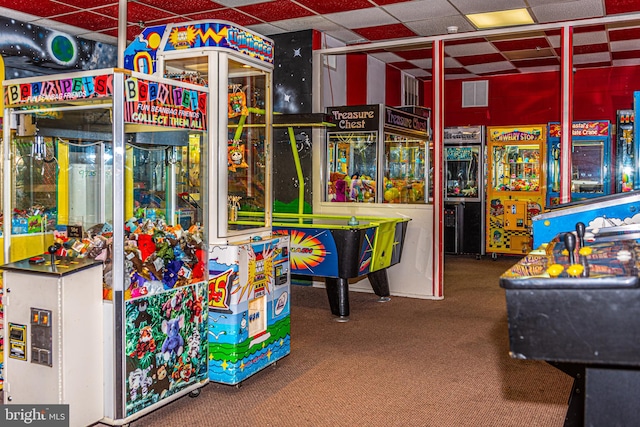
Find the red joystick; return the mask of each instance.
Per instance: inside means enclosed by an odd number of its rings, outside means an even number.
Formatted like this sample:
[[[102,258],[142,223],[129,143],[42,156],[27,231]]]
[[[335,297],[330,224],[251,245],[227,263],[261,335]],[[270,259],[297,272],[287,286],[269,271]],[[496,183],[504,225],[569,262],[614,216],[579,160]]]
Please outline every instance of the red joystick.
[[[564,243],[569,255],[569,264],[571,265],[575,264],[575,255],[574,251],[576,247],[576,238],[573,234],[573,233],[568,232],[564,234]]]
[[[584,223],[580,222],[579,222],[577,223],[576,224],[576,231],[579,241],[580,248],[584,247],[584,242],[585,228],[586,228]]]

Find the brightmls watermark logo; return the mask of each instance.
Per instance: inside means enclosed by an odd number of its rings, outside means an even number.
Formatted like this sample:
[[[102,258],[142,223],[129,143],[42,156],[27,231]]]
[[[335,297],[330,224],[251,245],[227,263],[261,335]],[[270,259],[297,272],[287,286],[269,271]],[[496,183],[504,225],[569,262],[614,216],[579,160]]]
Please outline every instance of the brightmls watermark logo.
[[[69,427],[69,404],[62,404],[60,405],[4,405],[0,406],[0,426],[12,427],[19,426],[56,427]]]

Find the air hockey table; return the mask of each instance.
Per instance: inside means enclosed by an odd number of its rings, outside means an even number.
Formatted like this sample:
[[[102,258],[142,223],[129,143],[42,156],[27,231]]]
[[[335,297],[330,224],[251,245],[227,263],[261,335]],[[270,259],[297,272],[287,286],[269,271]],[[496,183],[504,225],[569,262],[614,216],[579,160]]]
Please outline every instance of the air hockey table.
[[[326,290],[331,311],[338,321],[347,321],[350,315],[349,298],[349,279],[367,276],[374,292],[383,301],[389,301],[390,292],[387,268],[400,262],[409,218],[387,218],[367,216],[345,216],[303,214],[276,214],[273,219],[272,228],[274,235],[290,235],[290,245],[291,273],[296,274],[324,278]]]
[[[560,233],[549,242],[531,252],[500,277],[500,286],[505,289],[509,329],[510,355],[518,359],[544,360],[574,377],[565,426],[639,425],[640,419],[640,406],[637,399],[640,394],[640,281],[638,276],[640,259],[640,227],[616,227],[585,233],[584,223],[578,223],[575,231]]]
[[[291,273],[303,276],[315,277],[324,279],[331,312],[338,321],[348,321],[350,313],[349,298],[349,279],[367,276],[374,292],[382,302],[390,300],[390,290],[387,269],[400,262],[409,218],[402,217],[351,216],[285,213],[275,213],[272,220],[272,233],[277,236],[290,236],[290,259]],[[238,224],[242,224],[244,219],[251,221],[251,213],[239,212]]]

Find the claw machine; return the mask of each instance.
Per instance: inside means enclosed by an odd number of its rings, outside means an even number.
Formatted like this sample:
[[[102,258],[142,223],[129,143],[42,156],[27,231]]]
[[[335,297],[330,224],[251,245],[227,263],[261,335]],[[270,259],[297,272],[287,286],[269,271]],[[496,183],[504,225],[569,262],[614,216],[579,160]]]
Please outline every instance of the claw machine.
[[[547,129],[545,125],[525,125],[517,126],[487,127],[488,151],[488,168],[486,230],[486,251],[496,258],[498,254],[527,254],[532,248],[532,217],[541,212],[545,197],[545,153]]]
[[[608,119],[598,121],[586,121],[572,122],[572,149],[571,160],[572,164],[571,197],[572,201],[584,200],[611,194],[612,190],[611,145],[611,127]],[[548,123],[548,146],[547,158],[548,172],[546,206],[551,207],[559,204],[561,123]]]
[[[204,183],[212,207],[208,212],[207,263],[209,297],[203,306],[209,315],[205,333],[202,338],[207,340],[208,377],[211,381],[235,385],[290,353],[289,237],[272,236],[272,79],[274,47],[273,41],[241,26],[222,21],[202,21],[147,27],[125,51],[125,67],[178,80],[195,82],[219,95],[206,105],[210,114],[208,150],[201,153],[201,161],[211,165],[212,171],[209,181]]]
[[[637,153],[635,130],[635,110],[629,109],[627,110],[618,110],[616,122],[616,159],[615,166],[616,170],[615,177],[616,179],[615,192],[620,193],[629,192],[637,189],[638,182],[636,177],[637,171],[636,163]]]
[[[449,127],[444,129],[444,152],[445,164],[444,171],[446,179],[445,204],[445,252],[455,254],[474,254],[478,257],[485,254],[485,231],[484,226],[485,204],[485,183],[484,160],[486,148],[485,143],[485,126],[466,126],[464,127]]]
[[[15,172],[6,177],[5,216],[40,196],[49,205],[43,236],[52,240],[46,254],[21,260],[37,274],[38,267],[65,272],[83,263],[97,263],[100,268],[97,290],[74,304],[93,308],[85,320],[78,314],[83,312],[72,303],[42,301],[43,292],[21,292],[23,305],[34,307],[41,321],[45,303],[53,303],[62,314],[52,311],[49,318],[52,325],[66,325],[69,319],[83,329],[81,344],[64,338],[54,345],[53,353],[39,352],[38,361],[49,361],[41,356],[49,353],[51,364],[35,363],[34,352],[22,362],[22,370],[66,369],[89,380],[100,373],[102,398],[91,399],[91,406],[99,405],[101,417],[90,421],[117,425],[126,424],[186,394],[195,394],[208,382],[206,340],[208,273],[206,269],[208,202],[205,190],[209,172],[205,162],[193,165],[183,155],[192,146],[205,153],[208,142],[208,87],[117,69],[101,70],[4,81],[5,113],[16,132],[6,126],[4,168]],[[199,212],[185,218],[181,213],[180,196],[184,192],[200,200]],[[13,224],[4,224],[5,258],[16,240]],[[39,280],[16,282],[5,272],[6,284],[21,287],[37,286]],[[9,366],[6,379],[9,384],[25,379]],[[41,324],[25,324],[25,345],[29,348],[31,333]],[[68,354],[87,355],[77,367],[66,362]],[[53,402],[43,398],[43,403],[67,403],[72,411],[87,407],[81,402]],[[8,305],[6,322],[14,322],[12,308],[20,302],[20,297]],[[47,387],[29,387],[30,394],[47,394]],[[187,185],[184,176],[198,175],[201,181]],[[97,296],[102,303],[97,310],[87,304]],[[49,164],[52,177],[41,175]],[[93,289],[93,282],[87,279],[85,289]],[[22,122],[31,125],[19,131]],[[101,357],[90,356],[98,349]],[[62,390],[57,396],[71,396]]]

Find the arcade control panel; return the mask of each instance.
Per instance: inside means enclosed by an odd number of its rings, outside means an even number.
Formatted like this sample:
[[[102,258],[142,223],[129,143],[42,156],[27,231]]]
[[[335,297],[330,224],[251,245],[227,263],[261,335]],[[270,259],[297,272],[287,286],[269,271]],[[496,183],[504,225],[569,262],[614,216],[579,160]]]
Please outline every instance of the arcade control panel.
[[[640,228],[613,227],[601,230],[586,230],[584,223],[577,223],[575,231],[558,234],[554,239],[531,252],[501,276],[501,284],[506,288],[511,286],[520,287],[526,285],[520,279],[527,279],[528,285],[549,286],[581,287],[586,285],[597,286],[605,286],[603,279],[616,279],[617,287],[623,283],[629,286],[638,282],[640,247],[636,239],[640,239]]]

